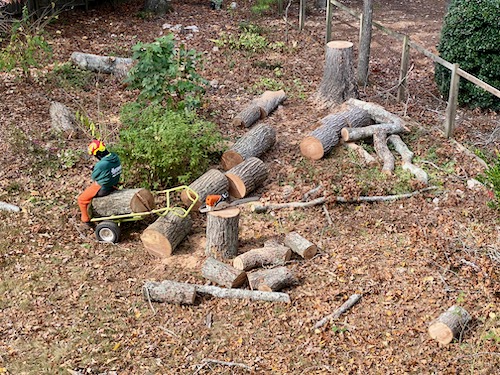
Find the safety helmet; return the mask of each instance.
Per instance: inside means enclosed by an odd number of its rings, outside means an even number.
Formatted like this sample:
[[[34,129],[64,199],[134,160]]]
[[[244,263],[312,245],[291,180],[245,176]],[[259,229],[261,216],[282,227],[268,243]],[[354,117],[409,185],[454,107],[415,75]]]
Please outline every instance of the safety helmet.
[[[105,144],[102,141],[95,139],[88,145],[88,151],[89,155],[93,155],[96,156],[97,152],[101,151],[102,152],[106,150]]]

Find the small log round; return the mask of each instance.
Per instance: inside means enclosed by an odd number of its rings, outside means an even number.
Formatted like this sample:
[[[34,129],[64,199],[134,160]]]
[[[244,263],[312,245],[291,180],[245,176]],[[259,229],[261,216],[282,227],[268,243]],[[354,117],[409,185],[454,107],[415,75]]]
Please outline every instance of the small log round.
[[[239,225],[240,209],[236,207],[231,207],[226,209],[218,211],[212,211],[207,213],[206,239],[207,237],[205,254],[216,259],[232,259],[238,254],[238,233]]]
[[[284,265],[291,257],[291,250],[287,247],[278,244],[274,246],[268,243],[265,247],[257,249],[250,250],[234,258],[233,262],[233,266],[238,269],[246,271],[258,267],[269,265]]]
[[[260,107],[254,104],[251,104],[246,107],[234,117],[233,122],[234,126],[243,126],[247,128],[254,124],[258,120],[260,119],[261,115],[261,111]]]
[[[381,123],[377,124],[358,128],[350,128],[346,127],[341,130],[341,134],[342,138],[345,142],[351,141],[355,141],[370,137],[372,137],[376,131],[382,131],[388,134],[406,133],[410,132],[406,127],[396,123]]]
[[[287,97],[283,89],[278,91],[265,91],[260,97],[253,100],[251,104],[258,106],[260,109],[261,115],[261,119],[265,118],[281,104]]]
[[[289,232],[285,237],[284,243],[294,252],[301,256],[302,258],[306,259],[310,259],[316,255],[317,251],[317,246],[312,243],[306,239],[296,232]]]
[[[204,263],[202,267],[202,273],[203,277],[222,286],[229,288],[237,288],[245,284],[247,280],[247,276],[245,271],[239,270],[225,263],[219,261],[209,256]]]
[[[177,304],[193,305],[196,297],[196,289],[194,285],[166,280],[168,281],[156,282],[146,282],[143,286],[143,296],[146,301],[157,302],[165,302]]]
[[[204,203],[208,195],[216,195],[228,191],[229,185],[228,180],[224,173],[215,169],[211,169],[201,176],[188,186],[200,196],[198,202],[194,205],[193,209],[198,210],[200,206]],[[181,199],[183,203],[187,206],[191,205],[192,201],[189,198],[185,189],[181,194]]]
[[[138,213],[152,211],[155,207],[155,202],[154,197],[149,190],[140,188],[128,189],[116,190],[106,196],[93,198],[91,205],[92,216],[97,217],[104,217],[116,215],[123,215],[133,213]]]
[[[222,156],[221,164],[224,170],[228,170],[243,162],[245,160],[251,157],[258,157],[270,149],[276,143],[276,132],[274,128],[266,124],[260,124],[253,128],[243,136],[227,151]]]
[[[66,137],[71,138],[79,138],[83,133],[78,127],[75,115],[75,113],[62,103],[58,102],[52,102],[50,105],[49,111],[51,119],[51,125],[52,129],[57,133],[63,133]]]
[[[433,339],[437,341],[442,345],[447,345],[452,341],[454,337],[459,337],[464,330],[471,318],[470,314],[462,307],[454,305],[450,307],[447,311],[443,313],[434,321],[430,325],[428,329],[429,334]]]
[[[268,174],[268,171],[264,163],[258,157],[252,157],[232,168],[225,174],[229,183],[229,194],[236,198],[243,198],[260,186],[266,179]]]
[[[292,271],[287,268],[282,266],[271,269],[260,270],[251,272],[247,276],[249,281],[250,289],[255,290],[272,292],[278,291],[284,288],[297,284],[297,280],[294,275]]]
[[[184,219],[170,212],[165,216],[158,218],[155,222],[148,226],[141,236],[141,240],[146,250],[152,255],[161,258],[169,257],[175,249],[184,239],[191,230],[192,226],[192,218],[188,215]]]
[[[382,172],[388,175],[392,175],[395,165],[395,159],[392,153],[389,149],[387,145],[387,134],[383,130],[379,129],[373,135],[374,144],[374,148],[378,156],[383,162]]]

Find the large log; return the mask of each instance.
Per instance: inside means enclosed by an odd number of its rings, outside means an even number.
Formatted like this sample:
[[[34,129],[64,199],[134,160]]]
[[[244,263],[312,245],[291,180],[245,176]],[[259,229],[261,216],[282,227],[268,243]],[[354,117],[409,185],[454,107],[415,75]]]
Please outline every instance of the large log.
[[[393,155],[389,149],[387,145],[387,134],[383,130],[379,129],[373,135],[374,144],[374,148],[378,156],[383,162],[382,172],[390,176],[394,171],[395,159]]]
[[[342,138],[345,142],[351,141],[355,141],[367,138],[372,137],[376,131],[382,131],[388,134],[409,133],[409,129],[402,125],[397,123],[381,123],[373,125],[358,128],[348,128],[346,127],[341,130],[341,134]]]
[[[254,271],[248,274],[247,275],[250,287],[253,290],[267,291],[269,292],[274,291],[272,292],[278,291],[284,288],[297,284],[297,280],[292,271],[285,267],[281,266],[276,268]]]
[[[225,263],[221,262],[217,260],[212,257],[208,257],[204,263],[202,267],[202,273],[203,277],[220,285],[229,288],[237,288],[241,286],[246,283],[247,279],[247,275],[245,271],[239,270]]]
[[[223,210],[217,211],[211,211],[207,213],[206,240],[206,244],[205,255],[214,257],[216,259],[233,259],[238,253],[238,235],[239,225],[240,209],[236,207],[230,207]]]
[[[260,186],[266,179],[268,174],[268,171],[264,163],[258,157],[251,157],[243,162],[232,168],[225,174],[229,183],[229,194],[236,198],[243,198]]]
[[[284,243],[294,252],[300,256],[305,259],[310,259],[316,255],[317,251],[317,246],[296,232],[289,232],[285,237]]]
[[[254,124],[258,120],[260,119],[261,115],[261,111],[260,107],[252,103],[251,103],[241,111],[235,116],[233,120],[233,124],[237,126],[243,126],[247,128]]]
[[[398,116],[386,110],[381,106],[377,104],[369,102],[362,101],[354,98],[350,98],[352,99],[347,100],[346,104],[358,107],[367,111],[376,123],[390,123],[397,124],[405,128],[405,122]],[[405,132],[410,132],[407,128]]]
[[[123,215],[133,213],[138,213],[152,211],[155,207],[154,197],[149,190],[141,188],[137,188],[135,189],[128,189],[116,190],[106,196],[93,198],[91,205],[92,217],[104,217],[116,215]]]
[[[428,181],[428,176],[426,172],[412,163],[413,158],[414,154],[413,153],[402,140],[399,135],[392,135],[388,137],[388,142],[392,144],[397,152],[401,155],[402,161],[402,169],[407,170],[415,176],[417,180],[427,185]]]
[[[450,307],[447,311],[443,313],[429,325],[428,331],[430,336],[441,344],[446,345],[452,341],[454,337],[460,337],[471,318],[470,314],[462,307],[454,305]]]
[[[155,222],[148,226],[141,236],[141,239],[145,248],[151,255],[162,258],[170,256],[175,249],[184,239],[191,230],[192,226],[192,220],[189,215],[183,218],[182,218],[170,212],[164,216],[159,218]]]
[[[326,102],[335,103],[342,103],[348,99],[358,97],[358,90],[354,70],[353,43],[346,41],[332,41],[326,44],[326,52],[324,73],[319,90],[319,99]]]
[[[125,77],[132,66],[134,62],[134,60],[130,58],[125,58],[110,56],[103,56],[78,52],[73,52],[71,56],[71,61],[76,65],[82,69],[100,73],[113,74],[121,77]]]
[[[233,266],[238,269],[246,271],[258,267],[270,265],[274,266],[279,265],[284,265],[291,257],[291,251],[288,247],[278,244],[266,243],[263,248],[252,249],[234,258],[233,262]]]
[[[258,157],[263,154],[275,144],[276,140],[276,132],[274,128],[266,124],[260,124],[253,128],[239,139],[229,150],[223,153],[221,162],[223,169],[227,171],[251,157]]]
[[[258,106],[260,109],[261,115],[261,119],[265,118],[281,104],[287,97],[283,89],[278,91],[265,91],[260,97],[253,100],[251,104]]]
[[[210,169],[205,173],[188,186],[198,194],[199,198],[198,202],[194,205],[193,209],[198,210],[201,205],[205,203],[206,197],[209,195],[216,195],[228,191],[229,183],[227,178],[224,173],[218,170],[214,169]],[[190,206],[192,202],[189,198],[185,189],[181,194],[181,200],[185,205]]]

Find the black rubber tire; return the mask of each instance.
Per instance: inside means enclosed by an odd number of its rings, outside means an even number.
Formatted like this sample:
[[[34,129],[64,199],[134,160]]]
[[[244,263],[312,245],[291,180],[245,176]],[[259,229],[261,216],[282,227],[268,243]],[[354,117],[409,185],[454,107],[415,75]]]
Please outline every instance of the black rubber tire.
[[[118,243],[120,236],[120,228],[115,222],[109,221],[103,221],[96,226],[95,230],[95,234],[98,241],[102,242],[113,243]]]

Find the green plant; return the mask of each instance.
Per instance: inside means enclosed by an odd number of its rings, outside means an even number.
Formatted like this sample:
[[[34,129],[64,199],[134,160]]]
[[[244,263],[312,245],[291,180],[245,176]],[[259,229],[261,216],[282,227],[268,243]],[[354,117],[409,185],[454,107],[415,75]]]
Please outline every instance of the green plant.
[[[206,169],[214,156],[220,154],[222,146],[222,136],[217,130],[214,124],[200,119],[194,112],[182,111],[174,111],[155,104],[145,107],[139,103],[132,103],[124,106],[121,112],[121,121],[123,125],[120,131],[120,140],[115,150],[120,155],[124,168],[125,179],[129,184],[136,183],[156,188],[160,186],[165,187],[186,183],[202,174]]]
[[[499,1],[483,0],[453,0],[445,17],[438,49],[441,57],[453,63],[458,63],[462,69],[495,87],[500,87],[500,43],[500,24],[497,19],[500,11],[500,5]],[[462,104],[472,107],[490,108],[496,110],[500,110],[500,100],[467,80],[461,79],[458,100]],[[450,71],[446,68],[437,63],[435,71],[435,80],[442,94],[447,96],[449,91]]]
[[[478,180],[481,182],[491,190],[491,196],[492,200],[489,202],[489,206],[496,209],[500,210],[500,152],[497,152],[496,159],[492,165],[489,165],[488,169],[484,171],[484,173],[478,176]]]
[[[251,11],[256,14],[262,14],[266,12],[270,9],[273,4],[277,3],[277,0],[257,0],[255,4],[251,7]]]
[[[219,39],[212,39],[211,41],[215,43],[216,46],[220,48],[227,47],[233,50],[241,50],[253,52],[259,52],[267,48],[268,42],[265,37],[253,32],[244,31],[237,37],[231,34],[227,34],[223,32],[219,34]]]
[[[262,77],[261,79],[252,86],[251,91],[255,93],[260,92],[264,90],[269,90],[276,91],[280,90],[284,88],[283,82],[279,82],[272,78],[270,78]]]
[[[154,104],[165,103],[169,108],[186,109],[192,109],[200,106],[201,96],[204,92],[204,86],[207,82],[197,72],[197,68],[201,67],[201,55],[194,50],[187,50],[183,44],[176,48],[173,33],[159,38],[151,43],[137,43],[133,48],[133,58],[138,62],[130,71],[126,81],[131,89],[140,89],[139,101],[146,103],[150,102]]]
[[[93,75],[92,71],[84,70],[80,69],[69,62],[66,62],[62,64],[56,63],[54,67],[51,72],[49,72],[47,76],[48,80],[52,82],[61,87],[67,88],[86,89],[90,89],[91,87]]]

